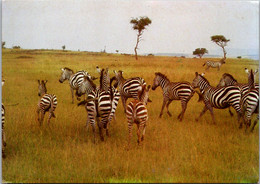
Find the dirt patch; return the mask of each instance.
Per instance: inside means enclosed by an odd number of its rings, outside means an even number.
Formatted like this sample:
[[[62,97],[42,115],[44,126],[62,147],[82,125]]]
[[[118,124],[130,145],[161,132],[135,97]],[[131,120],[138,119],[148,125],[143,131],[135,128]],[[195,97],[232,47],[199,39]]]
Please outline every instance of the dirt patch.
[[[32,59],[34,57],[28,56],[18,56],[20,57],[16,57],[16,59]]]

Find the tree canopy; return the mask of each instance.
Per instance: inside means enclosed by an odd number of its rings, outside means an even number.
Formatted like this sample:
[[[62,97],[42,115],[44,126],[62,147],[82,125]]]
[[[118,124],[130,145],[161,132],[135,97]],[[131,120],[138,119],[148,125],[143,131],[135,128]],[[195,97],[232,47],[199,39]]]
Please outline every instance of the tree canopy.
[[[208,53],[208,50],[205,48],[197,48],[194,52],[193,50],[193,55],[196,55],[200,57],[201,58],[204,54]]]
[[[226,52],[224,47],[227,46],[227,42],[231,41],[230,40],[225,38],[223,35],[213,35],[215,36],[211,36],[211,41],[212,41],[222,48],[223,50],[224,55],[224,59],[226,59]]]

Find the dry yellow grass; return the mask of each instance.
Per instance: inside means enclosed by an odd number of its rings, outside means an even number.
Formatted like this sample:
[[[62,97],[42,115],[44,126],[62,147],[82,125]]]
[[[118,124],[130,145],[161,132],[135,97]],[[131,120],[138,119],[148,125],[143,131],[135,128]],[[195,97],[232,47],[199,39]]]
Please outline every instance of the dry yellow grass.
[[[3,87],[3,95],[2,100],[6,107],[7,158],[2,161],[3,180],[14,182],[78,182],[214,182],[257,182],[259,177],[259,134],[258,125],[253,133],[245,135],[244,130],[238,129],[237,116],[230,117],[228,110],[214,110],[217,125],[212,125],[212,120],[208,111],[201,119],[199,123],[194,121],[203,108],[203,103],[198,103],[197,93],[190,101],[182,123],[176,119],[181,110],[180,101],[173,101],[170,107],[173,117],[168,117],[165,111],[161,119],[158,118],[162,103],[162,92],[160,88],[150,92],[150,97],[153,102],[148,104],[149,120],[143,147],[137,147],[137,138],[134,127],[132,143],[130,151],[125,150],[128,135],[126,118],[123,112],[122,102],[120,100],[116,113],[117,122],[112,122],[110,129],[111,137],[102,142],[98,140],[97,145],[93,144],[91,126],[87,130],[85,126],[87,115],[84,108],[71,103],[71,96],[68,81],[61,85],[58,81],[61,73],[60,68],[67,66],[75,71],[84,69],[94,76],[98,76],[95,69],[96,65],[103,67],[109,67],[110,75],[113,76],[112,70],[123,70],[125,78],[139,76],[144,78],[148,84],[152,84],[155,72],[161,72],[167,75],[171,81],[185,81],[192,82],[196,71],[200,73],[206,71],[201,65],[208,59],[197,59],[166,57],[140,57],[137,62],[132,56],[77,52],[14,50],[4,49],[3,54],[3,60],[2,64],[3,78],[7,81]],[[36,117],[36,106],[39,99],[37,95],[37,79],[48,79],[47,85],[48,93],[56,94],[58,101],[58,106],[55,112],[57,119],[51,119],[50,129],[47,125],[46,116],[43,126],[39,127]],[[239,82],[247,83],[247,78],[243,68],[257,68],[259,63],[253,60],[241,59],[227,59],[227,63],[220,70],[210,69],[205,76],[213,86],[217,85],[223,73],[231,73]]]

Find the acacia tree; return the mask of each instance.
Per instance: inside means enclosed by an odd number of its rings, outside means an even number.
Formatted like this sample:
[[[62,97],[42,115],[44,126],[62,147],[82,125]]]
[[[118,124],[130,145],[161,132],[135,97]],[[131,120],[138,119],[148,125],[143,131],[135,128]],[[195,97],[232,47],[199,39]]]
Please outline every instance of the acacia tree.
[[[132,18],[130,22],[130,23],[134,25],[133,26],[132,28],[138,32],[137,35],[137,40],[136,45],[134,49],[135,53],[135,57],[137,61],[138,60],[137,53],[138,45],[141,40],[141,35],[142,37],[143,31],[147,28],[145,27],[152,23],[152,22],[149,18],[145,16],[146,17]]]
[[[226,52],[224,47],[227,46],[227,42],[231,41],[227,39],[222,35],[213,35],[215,36],[211,36],[211,41],[212,41],[222,48],[223,49],[224,57],[223,59],[225,60],[226,58]]]
[[[64,45],[62,46],[63,52],[65,50],[66,46]]]
[[[204,54],[208,53],[208,50],[205,48],[197,48],[194,52],[193,50],[193,55],[195,55],[199,56],[200,59]]]

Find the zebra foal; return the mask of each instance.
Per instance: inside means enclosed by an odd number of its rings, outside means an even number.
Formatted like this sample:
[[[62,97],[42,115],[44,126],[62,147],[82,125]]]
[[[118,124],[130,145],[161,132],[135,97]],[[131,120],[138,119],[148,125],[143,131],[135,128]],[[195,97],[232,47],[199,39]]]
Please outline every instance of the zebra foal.
[[[170,81],[167,77],[167,76],[159,72],[157,72],[156,74],[155,72],[155,77],[153,81],[152,90],[155,90],[160,85],[163,91],[163,103],[159,117],[161,118],[165,106],[166,104],[167,114],[170,116],[172,116],[168,108],[170,104],[173,100],[181,100],[182,110],[178,117],[179,120],[182,121],[183,117],[187,107],[187,105],[189,101],[194,94],[195,91],[189,82],[170,82]]]
[[[136,124],[137,126],[137,131],[138,141],[137,139],[138,145],[141,145],[141,143],[144,139],[145,132],[147,120],[148,120],[148,112],[146,107],[148,99],[150,87],[150,84],[147,89],[146,86],[144,86],[142,87],[142,91],[138,93],[139,97],[139,100],[136,99],[130,102],[127,106],[126,110],[126,114],[128,125],[128,130],[129,134],[128,139],[128,150],[130,147],[130,140],[131,142],[133,124]]]
[[[240,88],[236,86],[218,87],[212,87],[208,81],[204,76],[199,74],[196,71],[195,75],[196,75],[191,85],[195,88],[199,88],[200,91],[202,95],[205,106],[204,107],[198,118],[196,118],[196,122],[208,109],[210,111],[212,118],[214,124],[216,124],[215,117],[214,118],[213,108],[222,109],[224,109],[230,106],[231,106],[236,110],[238,117],[238,123],[240,123],[241,113],[240,103],[241,97]],[[241,128],[242,124],[240,124]]]
[[[47,90],[46,86],[47,80],[46,81],[42,80],[41,83],[39,79],[38,81],[38,96],[40,96],[41,97],[38,103],[37,113],[38,115],[38,121],[40,125],[41,126],[43,122],[45,113],[48,112],[49,112],[48,124],[49,126],[51,117],[54,117],[55,119],[55,115],[54,112],[57,106],[57,99],[56,95],[52,94],[47,94]]]

